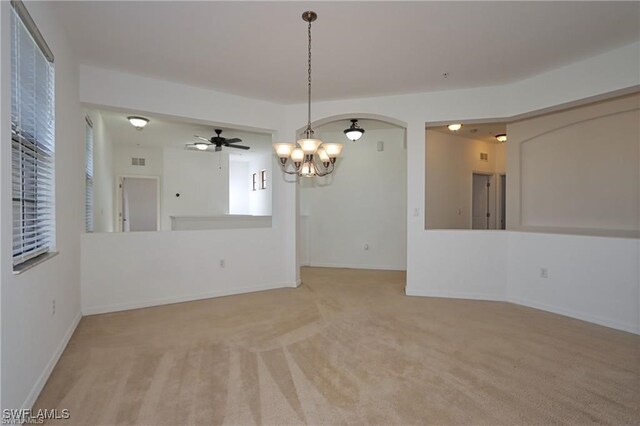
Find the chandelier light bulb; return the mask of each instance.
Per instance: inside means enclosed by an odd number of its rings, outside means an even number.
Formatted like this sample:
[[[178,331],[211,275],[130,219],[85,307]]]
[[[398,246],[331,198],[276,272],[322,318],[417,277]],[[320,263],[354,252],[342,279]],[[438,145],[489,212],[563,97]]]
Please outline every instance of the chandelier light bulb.
[[[300,148],[296,148],[292,151],[291,156],[291,160],[299,163],[303,161],[304,157],[304,151]]]
[[[295,144],[285,143],[277,143],[273,145],[273,146],[275,150],[278,157],[282,159],[283,158],[289,158],[295,148]]]
[[[343,146],[342,144],[334,143],[326,143],[322,145],[324,149],[329,158],[334,159],[340,156]]]
[[[320,147],[317,152],[321,162],[324,163],[328,163],[330,162],[330,158],[326,151],[323,147]]]
[[[314,154],[322,143],[322,141],[318,139],[301,139],[296,142],[300,145],[300,147],[304,152],[306,154]]]
[[[310,161],[306,161],[302,166],[301,172],[300,172],[302,176],[307,177],[312,177],[316,176],[316,170],[315,165]]]

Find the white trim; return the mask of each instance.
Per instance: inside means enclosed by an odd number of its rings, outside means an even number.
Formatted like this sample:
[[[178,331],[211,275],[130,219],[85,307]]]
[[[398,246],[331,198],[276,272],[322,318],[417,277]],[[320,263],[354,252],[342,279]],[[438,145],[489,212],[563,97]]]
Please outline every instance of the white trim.
[[[30,409],[32,408],[50,376],[66,347],[79,322],[82,317],[82,313],[78,312],[49,361],[39,377],[34,384],[26,399],[22,405],[22,409]]]
[[[234,295],[285,288],[293,288],[297,287],[296,283],[277,283],[251,286],[219,290],[203,293],[181,296],[177,296],[154,299],[146,301],[142,301],[98,306],[83,307],[82,311],[83,315],[92,315],[151,307],[185,302]]]
[[[311,262],[307,265],[301,265],[311,267],[330,268],[358,269],[378,270],[401,271],[406,271],[406,266],[380,265],[368,265],[354,264],[346,263],[348,264],[332,263],[323,263]]]
[[[405,295],[410,296],[432,297],[437,298],[444,298],[461,299],[474,300],[487,301],[504,302],[506,301],[504,297],[500,295],[496,294],[495,295],[489,294],[458,292],[426,292],[416,291],[407,287],[405,290]]]
[[[508,302],[515,304],[532,308],[580,320],[599,325],[640,335],[640,324],[625,323],[596,315],[555,306],[537,302],[521,298],[509,298]]]

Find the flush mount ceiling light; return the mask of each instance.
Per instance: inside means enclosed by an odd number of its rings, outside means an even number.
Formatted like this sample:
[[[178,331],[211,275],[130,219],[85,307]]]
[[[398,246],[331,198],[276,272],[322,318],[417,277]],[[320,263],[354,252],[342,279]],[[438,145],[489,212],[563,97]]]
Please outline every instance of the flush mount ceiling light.
[[[499,134],[494,137],[496,138],[498,142],[503,143],[507,141],[507,135],[505,134]]]
[[[451,131],[456,131],[460,130],[463,125],[458,123],[456,123],[448,125],[448,129]]]
[[[143,117],[137,116],[130,116],[126,118],[130,123],[132,125],[138,130],[141,130],[149,123],[149,119]]]
[[[359,127],[357,119],[351,119],[351,126],[347,129],[343,130],[348,139],[354,142],[360,139],[363,134],[365,130]]]
[[[280,160],[281,167],[284,173],[306,177],[325,176],[333,172],[335,163],[343,148],[343,144],[333,143],[323,143],[321,140],[313,138],[314,131],[311,126],[311,33],[311,23],[317,19],[317,14],[312,11],[307,11],[302,14],[302,19],[308,23],[308,121],[303,138],[298,140],[297,144],[285,143],[277,143],[273,145],[275,151]],[[287,164],[293,163],[293,171],[287,170]]]

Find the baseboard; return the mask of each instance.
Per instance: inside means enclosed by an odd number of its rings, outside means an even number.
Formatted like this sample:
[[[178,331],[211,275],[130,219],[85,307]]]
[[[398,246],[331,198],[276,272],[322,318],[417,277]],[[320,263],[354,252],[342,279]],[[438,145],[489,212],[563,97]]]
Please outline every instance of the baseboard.
[[[504,302],[505,301],[504,297],[499,295],[481,294],[477,293],[455,292],[444,292],[422,291],[417,291],[406,287],[405,292],[406,296],[416,296],[429,297],[442,298],[465,299],[473,300],[492,301]]]
[[[599,316],[560,307],[537,302],[522,298],[518,298],[510,297],[508,301],[512,303],[545,311],[560,315],[596,324],[615,329],[635,334],[640,334],[640,324],[634,324],[624,323]]]
[[[234,295],[242,294],[275,289],[297,287],[295,283],[291,282],[289,283],[281,283],[234,288],[224,290],[220,290],[192,295],[179,296],[142,301],[119,304],[97,306],[83,307],[82,311],[84,315],[91,315],[137,309],[191,301]]]
[[[302,265],[312,267],[335,268],[357,269],[378,270],[401,271],[406,271],[406,266],[398,267],[399,266],[377,265],[364,265],[356,264],[326,263],[322,263],[312,262],[307,265]]]
[[[33,386],[27,397],[22,405],[22,409],[30,409],[32,408],[45,385],[50,375],[61,356],[82,317],[82,313],[78,312],[54,353],[41,374]]]

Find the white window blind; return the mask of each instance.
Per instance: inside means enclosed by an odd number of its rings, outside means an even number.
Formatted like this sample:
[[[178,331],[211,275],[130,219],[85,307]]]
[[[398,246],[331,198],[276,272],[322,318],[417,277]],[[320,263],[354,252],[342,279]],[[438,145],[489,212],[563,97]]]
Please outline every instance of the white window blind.
[[[94,232],[94,214],[93,179],[93,146],[94,142],[93,137],[93,125],[89,117],[86,117],[85,136],[85,228],[86,232]]]
[[[12,192],[13,262],[14,268],[28,260],[52,250],[55,243],[54,178],[54,156],[55,138],[54,115],[54,77],[53,56],[24,6],[21,2],[12,1],[11,32],[11,57],[12,101],[11,117],[12,131]]]

